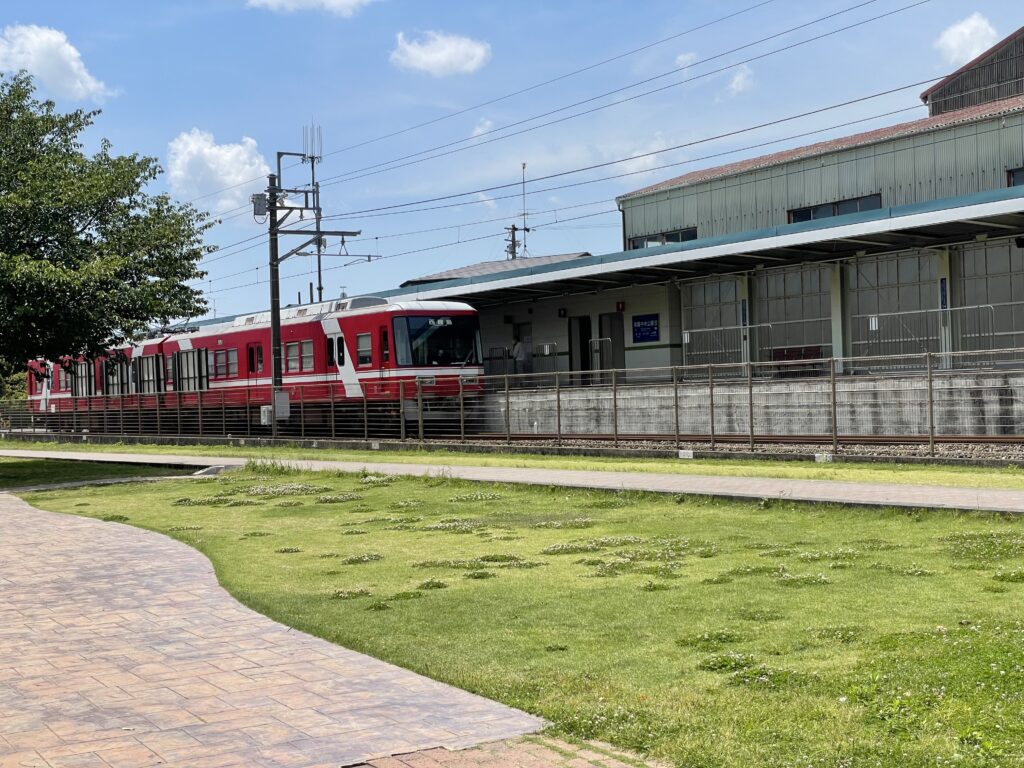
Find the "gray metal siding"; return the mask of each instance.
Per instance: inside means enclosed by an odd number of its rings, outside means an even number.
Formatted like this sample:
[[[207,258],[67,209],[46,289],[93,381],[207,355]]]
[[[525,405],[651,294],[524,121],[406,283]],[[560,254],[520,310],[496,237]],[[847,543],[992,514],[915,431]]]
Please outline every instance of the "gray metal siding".
[[[1022,94],[1024,90],[1024,36],[1020,36],[985,60],[973,66],[930,95],[928,100],[930,115],[937,115]]]
[[[1005,187],[1007,170],[1024,166],[1024,115],[1014,115],[1004,118],[942,129],[918,136],[900,138],[670,190],[662,190],[648,195],[624,200],[626,238],[649,235],[696,226],[700,237],[711,237],[748,231],[787,223],[790,209],[880,193],[885,207],[917,203]]]

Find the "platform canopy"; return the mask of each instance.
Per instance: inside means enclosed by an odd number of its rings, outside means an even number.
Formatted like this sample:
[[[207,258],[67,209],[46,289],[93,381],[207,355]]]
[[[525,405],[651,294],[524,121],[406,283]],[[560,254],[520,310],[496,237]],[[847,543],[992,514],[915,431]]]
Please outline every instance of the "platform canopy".
[[[519,262],[504,262],[501,270],[470,270],[467,276],[446,279],[444,274],[410,281],[400,288],[375,295],[394,298],[464,300],[479,308],[532,299],[548,298],[684,279],[807,262],[823,262],[916,249],[936,248],[997,238],[1024,236],[1024,187],[1014,187],[953,198],[863,212],[717,237],[600,255],[574,254],[552,259],[524,259]]]

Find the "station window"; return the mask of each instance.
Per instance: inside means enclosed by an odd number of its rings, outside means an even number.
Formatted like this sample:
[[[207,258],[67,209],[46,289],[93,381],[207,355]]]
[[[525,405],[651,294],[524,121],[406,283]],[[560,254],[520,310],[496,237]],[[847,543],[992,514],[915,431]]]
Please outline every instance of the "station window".
[[[372,364],[372,334],[357,334],[357,364],[360,366],[368,366]]]
[[[863,211],[876,210],[882,207],[880,194],[866,196],[790,210],[789,217],[791,223],[803,222],[850,214]]]
[[[238,370],[238,353],[236,348],[225,350],[218,350],[214,352],[213,369],[213,374],[214,378],[220,378],[237,376]]]
[[[691,227],[673,231],[631,238],[629,242],[630,249],[635,249],[658,246],[668,243],[674,243],[685,242],[697,239],[697,227]]]
[[[1008,171],[1008,186],[1012,187],[1019,186],[1024,186],[1024,168],[1019,168]]]

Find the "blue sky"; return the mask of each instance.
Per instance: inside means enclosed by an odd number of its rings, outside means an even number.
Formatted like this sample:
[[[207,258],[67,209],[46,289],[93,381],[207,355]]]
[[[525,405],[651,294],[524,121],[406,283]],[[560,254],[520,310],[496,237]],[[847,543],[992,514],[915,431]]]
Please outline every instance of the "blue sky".
[[[319,167],[325,215],[359,212],[518,182],[525,161],[528,179],[625,159],[598,170],[527,184],[530,233],[527,252],[534,256],[575,251],[608,252],[621,248],[621,226],[614,196],[687,171],[926,115],[914,89],[736,136],[670,150],[666,149],[941,75],[1024,23],[1017,0],[936,0],[786,51],[775,50],[909,5],[916,0],[824,1],[775,0],[743,13],[760,1],[607,0],[432,2],[425,0],[188,0],[140,2],[52,2],[6,5],[0,20],[0,70],[30,69],[37,77],[42,95],[54,98],[62,109],[99,107],[104,111],[88,140],[111,139],[116,151],[153,154],[168,172],[157,186],[223,217],[208,242],[229,248],[210,257],[204,287],[218,316],[264,307],[267,303],[265,230],[242,207],[266,181],[222,189],[266,174],[277,150],[301,150],[303,125],[321,125],[325,158]],[[325,295],[369,293],[439,269],[504,257],[503,227],[518,219],[522,204],[516,188],[440,202],[448,208],[415,212],[402,208],[344,216],[329,225],[365,233],[347,252],[384,256],[368,263],[335,254],[325,258]],[[677,73],[570,111],[611,104],[600,111],[507,138],[503,127],[677,69]],[[476,109],[469,108],[738,12],[735,17],[544,87]],[[285,301],[307,287],[312,260],[299,257],[283,265]],[[391,170],[373,167],[453,142],[456,153]],[[726,52],[845,9],[836,17],[733,53]],[[864,123],[798,140],[786,137],[867,118]],[[618,104],[625,96],[689,78],[694,81]],[[438,122],[377,142],[379,137],[434,119]],[[290,185],[305,181],[305,167],[286,173]],[[512,130],[521,130],[568,114],[560,112]],[[668,163],[688,163],[668,170],[647,170]],[[768,149],[743,148],[783,140]]]

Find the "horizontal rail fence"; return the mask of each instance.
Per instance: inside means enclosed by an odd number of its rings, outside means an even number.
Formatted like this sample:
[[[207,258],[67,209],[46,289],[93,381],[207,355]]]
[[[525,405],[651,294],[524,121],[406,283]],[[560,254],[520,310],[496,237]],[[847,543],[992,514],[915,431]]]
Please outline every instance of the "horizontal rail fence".
[[[478,440],[554,442],[601,440],[618,446],[654,442],[669,446],[695,443],[756,445],[782,439],[838,446],[869,441],[934,443],[959,439],[1024,440],[1024,349],[988,350],[963,352],[724,363],[645,369],[549,372],[484,376],[423,376],[402,380],[381,377],[356,383],[329,382],[285,387],[279,392],[277,438],[300,440],[340,440],[459,441]],[[21,434],[173,436],[252,438],[273,436],[270,386],[193,392],[68,397],[0,403],[0,432]]]
[[[899,370],[918,366],[921,353],[941,353],[952,348],[955,342],[961,352],[990,352],[996,347],[995,320],[997,316],[993,305],[978,305],[943,309],[933,309],[893,313],[856,315],[851,317],[851,345],[855,356],[874,360],[868,370],[886,370],[879,367],[887,357],[904,358],[896,362]],[[965,368],[970,364],[986,367],[993,361],[982,356],[943,359],[949,365],[957,364]]]

